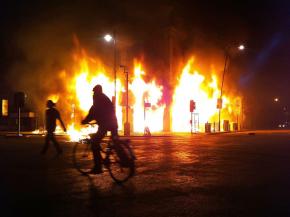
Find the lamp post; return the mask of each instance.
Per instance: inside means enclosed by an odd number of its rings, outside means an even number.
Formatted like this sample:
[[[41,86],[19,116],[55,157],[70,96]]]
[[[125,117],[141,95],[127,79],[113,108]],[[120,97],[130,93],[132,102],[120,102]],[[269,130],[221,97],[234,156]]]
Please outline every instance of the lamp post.
[[[126,77],[126,101],[125,99],[126,105],[126,120],[124,124],[124,136],[130,136],[130,131],[129,114],[129,73],[126,66],[122,65],[119,66],[124,69],[124,73]]]
[[[217,108],[219,109],[218,120],[218,130],[220,133],[221,127],[221,116],[222,102],[223,90],[225,74],[227,69],[230,58],[230,54],[229,47],[226,47],[225,52],[225,60],[223,72],[222,76],[222,80],[220,92],[220,97],[217,102]],[[245,48],[245,46],[243,45],[239,45],[238,48],[239,51],[243,51]]]
[[[219,109],[218,120],[218,130],[220,133],[220,123],[221,125],[220,120],[221,116],[222,102],[223,89],[224,79],[225,74],[229,58],[229,55],[227,49],[225,52],[225,60],[223,72],[222,76],[222,80],[220,93],[220,97],[217,102],[217,108]]]
[[[114,105],[116,108],[116,98],[117,94],[116,85],[117,76],[116,61],[117,57],[116,42],[116,34],[114,30],[113,32],[113,36],[109,34],[106,34],[104,37],[104,38],[106,42],[110,42],[113,41],[114,51],[114,62],[113,66],[114,76],[114,95],[112,99]]]

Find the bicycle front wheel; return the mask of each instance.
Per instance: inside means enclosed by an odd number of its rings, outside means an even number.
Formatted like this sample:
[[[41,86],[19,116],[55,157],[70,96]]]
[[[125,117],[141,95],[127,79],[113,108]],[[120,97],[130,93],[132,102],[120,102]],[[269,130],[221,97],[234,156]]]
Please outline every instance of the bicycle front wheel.
[[[73,150],[73,162],[76,169],[81,173],[85,175],[86,175],[91,171],[94,166],[94,161],[93,154],[91,148],[91,144],[86,144],[79,142],[80,143],[76,143]]]
[[[131,177],[134,175],[135,169],[135,164],[134,160],[132,156],[129,156],[130,160],[130,163],[125,165],[124,164],[117,153],[116,148],[115,150],[114,145],[110,151],[109,158],[109,162],[107,166],[109,171],[109,173],[113,180],[117,183],[122,183],[126,181]],[[124,152],[129,153],[127,149],[130,147],[122,147]]]

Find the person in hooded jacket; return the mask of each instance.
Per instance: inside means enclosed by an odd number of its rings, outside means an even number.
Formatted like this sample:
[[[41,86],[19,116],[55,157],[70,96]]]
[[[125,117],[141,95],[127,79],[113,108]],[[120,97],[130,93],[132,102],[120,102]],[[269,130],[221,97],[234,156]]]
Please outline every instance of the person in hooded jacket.
[[[114,104],[112,102],[107,96],[103,93],[101,85],[96,85],[93,89],[93,104],[90,109],[87,116],[82,120],[81,124],[87,124],[95,120],[98,125],[98,131],[92,137],[92,150],[94,158],[94,163],[95,165],[91,172],[92,173],[97,174],[102,173],[102,161],[100,151],[100,144],[101,140],[105,137],[109,130],[113,139],[118,137],[118,127]]]

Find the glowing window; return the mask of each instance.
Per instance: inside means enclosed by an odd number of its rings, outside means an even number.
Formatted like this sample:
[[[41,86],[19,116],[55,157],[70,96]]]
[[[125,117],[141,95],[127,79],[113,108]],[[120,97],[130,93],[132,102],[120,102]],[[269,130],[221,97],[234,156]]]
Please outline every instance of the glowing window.
[[[8,100],[4,99],[2,99],[2,116],[8,116]]]

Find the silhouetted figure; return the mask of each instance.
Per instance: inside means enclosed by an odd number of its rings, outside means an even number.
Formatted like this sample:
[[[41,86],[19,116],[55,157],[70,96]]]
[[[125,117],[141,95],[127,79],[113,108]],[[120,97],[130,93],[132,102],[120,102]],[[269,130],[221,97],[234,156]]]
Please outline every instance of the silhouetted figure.
[[[66,128],[62,120],[59,112],[55,107],[55,103],[48,99],[46,107],[47,106],[46,114],[45,119],[46,117],[46,127],[47,133],[45,139],[45,143],[41,152],[43,154],[45,154],[48,148],[50,140],[51,141],[52,141],[56,149],[58,154],[62,154],[62,150],[54,135],[54,132],[56,128],[56,120],[58,119],[60,122],[64,131],[66,132]]]
[[[100,144],[101,140],[106,136],[107,131],[111,131],[112,138],[118,138],[118,128],[117,119],[115,113],[115,109],[113,104],[109,98],[102,92],[102,85],[96,85],[93,89],[94,94],[93,97],[93,104],[90,109],[88,114],[85,119],[80,123],[85,124],[95,120],[98,125],[98,131],[92,137],[92,149],[94,160],[95,165],[91,173],[96,173],[94,174],[102,173],[102,161],[100,151]]]

